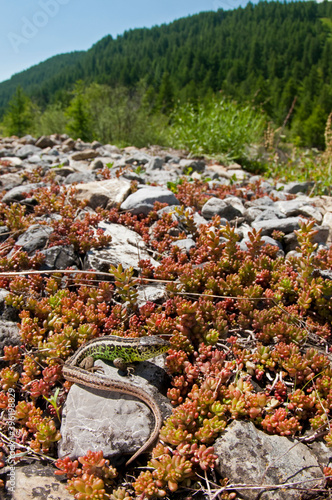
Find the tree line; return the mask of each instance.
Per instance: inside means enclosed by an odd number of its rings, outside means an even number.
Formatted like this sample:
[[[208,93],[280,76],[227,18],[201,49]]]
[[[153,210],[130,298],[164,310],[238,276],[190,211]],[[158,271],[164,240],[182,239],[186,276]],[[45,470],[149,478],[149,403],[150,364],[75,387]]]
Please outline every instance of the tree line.
[[[114,39],[110,36],[103,38],[88,51],[61,55],[27,70],[0,85],[0,117],[8,121],[8,104],[19,86],[38,111],[39,123],[49,124],[57,118],[59,126],[70,128],[73,120],[72,114],[80,96],[87,92],[90,103],[103,93],[107,109],[113,110],[118,96],[122,104],[160,123],[167,123],[176,107],[180,104],[190,103],[196,106],[218,95],[228,96],[245,106],[249,105],[262,111],[279,128],[286,122],[291,138],[296,144],[324,148],[324,130],[327,118],[332,109],[332,4],[326,0],[322,3],[310,2],[261,2],[229,11],[205,12],[150,29],[132,29]],[[93,112],[106,113],[103,109],[89,109],[82,100],[80,114],[86,116],[85,124],[86,136],[90,136],[89,127],[94,121]],[[113,112],[109,111],[110,117],[104,118],[115,130]]]

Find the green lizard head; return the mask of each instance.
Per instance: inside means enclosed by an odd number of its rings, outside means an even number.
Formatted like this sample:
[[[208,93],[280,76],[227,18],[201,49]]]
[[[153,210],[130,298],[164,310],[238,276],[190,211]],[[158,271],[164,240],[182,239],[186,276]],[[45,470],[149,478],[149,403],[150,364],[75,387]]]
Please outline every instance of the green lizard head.
[[[140,362],[145,360],[159,355],[169,350],[171,345],[170,342],[156,336],[148,336],[144,337],[138,338],[139,342],[139,352]]]

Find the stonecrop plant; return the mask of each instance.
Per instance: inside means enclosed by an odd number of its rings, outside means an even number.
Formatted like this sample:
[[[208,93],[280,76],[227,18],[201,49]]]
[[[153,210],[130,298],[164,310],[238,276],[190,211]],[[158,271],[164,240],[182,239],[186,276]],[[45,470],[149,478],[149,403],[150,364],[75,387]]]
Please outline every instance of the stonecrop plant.
[[[0,269],[8,274],[0,275],[0,287],[10,292],[6,298],[7,306],[17,311],[21,338],[17,345],[5,347],[0,370],[0,402],[3,438],[0,444],[0,468],[5,465],[8,452],[8,388],[15,392],[15,409],[17,462],[24,460],[24,452],[32,456],[56,457],[56,444],[61,437],[59,431],[61,412],[70,384],[63,379],[61,360],[65,360],[90,339],[109,334],[133,337],[149,335],[167,336],[172,344],[165,363],[171,381],[167,394],[174,408],[172,414],[164,423],[150,459],[138,458],[143,470],[131,469],[131,479],[127,481],[123,470],[116,471],[103,456],[103,452],[92,452],[73,461],[68,458],[57,459],[57,474],[67,475],[69,492],[78,500],[167,498],[180,492],[202,488],[202,477],[216,477],[215,465],[218,458],[212,445],[234,419],[250,421],[266,433],[299,438],[306,433],[313,436],[319,431],[328,446],[332,446],[332,431],[329,424],[332,406],[332,371],[328,355],[330,351],[332,311],[332,280],[325,278],[323,271],[332,268],[332,249],[318,250],[313,241],[313,221],[303,220],[297,233],[299,256],[287,258],[278,256],[277,248],[264,243],[260,231],[251,231],[246,251],[240,249],[238,232],[231,225],[221,226],[219,216],[204,226],[196,227],[192,215],[212,194],[220,197],[237,192],[234,186],[209,189],[208,184],[184,181],[178,188],[178,196],[182,204],[177,210],[179,223],[167,214],[158,219],[158,205],[148,216],[134,216],[114,208],[110,211],[100,210],[92,217],[76,200],[72,191],[59,193],[56,184],[33,191],[37,203],[28,216],[20,206],[0,204],[0,223],[7,221],[11,236],[0,245]],[[159,267],[146,260],[141,261],[140,277],[133,270],[113,267],[106,282],[97,272],[93,275],[82,272],[20,275],[12,272],[38,269],[42,262],[40,255],[29,256],[19,249],[11,253],[19,234],[33,222],[34,217],[49,213],[58,214],[62,217],[53,221],[49,245],[71,244],[82,257],[90,248],[106,246],[109,240],[97,231],[97,223],[102,220],[123,224],[140,234],[148,246],[159,253]],[[137,303],[137,288],[148,281],[167,280],[168,299],[161,305],[149,302],[139,307]],[[187,235],[195,240],[196,247],[185,253],[173,244]],[[248,187],[257,198],[265,194],[258,183]],[[235,492],[225,491],[220,498],[231,500],[237,498]],[[216,478],[222,486],[228,478]]]

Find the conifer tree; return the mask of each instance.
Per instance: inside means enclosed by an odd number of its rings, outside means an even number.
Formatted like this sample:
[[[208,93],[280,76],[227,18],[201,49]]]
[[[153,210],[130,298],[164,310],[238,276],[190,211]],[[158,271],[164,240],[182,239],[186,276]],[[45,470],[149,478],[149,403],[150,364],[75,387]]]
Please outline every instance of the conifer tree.
[[[83,140],[83,141],[87,141],[91,139],[91,119],[89,110],[86,104],[86,100],[84,94],[84,85],[82,81],[78,81],[75,86],[74,93],[73,91],[74,96],[67,109],[66,114],[69,119],[67,126],[68,131],[75,139],[79,138]]]
[[[18,86],[14,95],[10,101],[8,105],[8,110],[4,117],[4,124],[6,131],[6,135],[16,135],[20,137],[27,134],[32,124],[33,119],[32,110],[32,104],[30,99],[25,94],[20,86]]]

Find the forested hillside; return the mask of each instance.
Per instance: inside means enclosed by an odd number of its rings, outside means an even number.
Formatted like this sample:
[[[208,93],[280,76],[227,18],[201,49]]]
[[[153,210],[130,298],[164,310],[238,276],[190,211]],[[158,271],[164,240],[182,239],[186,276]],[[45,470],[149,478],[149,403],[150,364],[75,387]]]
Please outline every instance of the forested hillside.
[[[57,55],[20,73],[13,75],[11,79],[0,83],[0,115],[2,115],[7,106],[10,99],[15,92],[18,86],[20,86],[39,103],[45,105],[50,101],[51,97],[54,99],[58,90],[64,87],[68,88],[74,82],[79,78],[79,72],[80,62],[86,55],[84,51],[70,53]]]
[[[58,56],[15,76],[11,80],[0,84],[0,114],[4,114],[10,97],[19,84],[42,113],[49,105],[61,107],[68,106],[73,95],[69,93],[77,80],[82,80],[84,86],[88,86],[94,83],[111,88],[126,89],[132,97],[139,87],[140,99],[149,103],[150,110],[167,116],[178,101],[196,103],[221,92],[243,103],[248,103],[264,110],[266,116],[278,126],[282,125],[291,109],[291,114],[287,120],[287,127],[291,129],[293,139],[300,145],[323,147],[325,123],[332,107],[332,2],[325,1],[318,4],[314,2],[263,2],[230,11],[205,12],[151,29],[137,29],[128,31],[114,39],[109,35],[97,43],[88,51]]]

